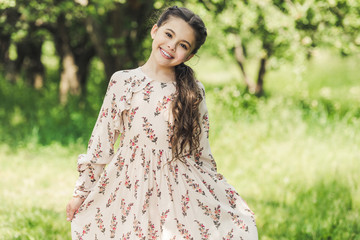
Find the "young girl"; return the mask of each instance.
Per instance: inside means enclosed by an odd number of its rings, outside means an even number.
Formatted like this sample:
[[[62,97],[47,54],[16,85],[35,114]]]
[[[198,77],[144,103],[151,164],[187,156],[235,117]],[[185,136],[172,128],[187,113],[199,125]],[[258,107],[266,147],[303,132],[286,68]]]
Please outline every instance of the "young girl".
[[[205,41],[207,34],[203,21],[188,9],[175,7],[166,9],[151,30],[152,44],[152,52],[147,62],[143,66],[130,70],[118,71],[111,77],[100,113],[88,144],[87,153],[79,155],[78,162],[79,179],[76,183],[73,197],[67,206],[67,220],[71,222],[72,239],[161,239],[166,240],[195,239],[257,239],[257,230],[252,212],[236,191],[216,169],[216,164],[210,152],[208,111],[206,106],[204,86],[195,79],[192,69],[183,63],[191,59]],[[114,145],[120,135],[120,145],[115,154]]]

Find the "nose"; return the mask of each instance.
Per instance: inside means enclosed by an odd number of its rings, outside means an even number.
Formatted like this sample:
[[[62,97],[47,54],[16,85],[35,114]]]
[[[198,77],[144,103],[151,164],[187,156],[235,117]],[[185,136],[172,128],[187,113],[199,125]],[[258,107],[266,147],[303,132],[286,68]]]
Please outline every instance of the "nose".
[[[174,41],[169,41],[168,44],[168,49],[172,51],[175,51],[175,47],[176,45]]]

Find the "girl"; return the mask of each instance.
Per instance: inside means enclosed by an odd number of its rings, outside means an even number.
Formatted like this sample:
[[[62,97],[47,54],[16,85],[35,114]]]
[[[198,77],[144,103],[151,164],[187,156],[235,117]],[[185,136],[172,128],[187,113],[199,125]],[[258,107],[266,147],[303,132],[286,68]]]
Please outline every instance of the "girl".
[[[102,107],[88,145],[87,153],[79,155],[78,164],[79,178],[76,183],[73,197],[67,206],[67,220],[71,222],[72,239],[178,239],[257,239],[257,230],[252,212],[236,191],[216,169],[216,164],[210,152],[208,111],[206,106],[204,86],[195,79],[192,69],[183,63],[191,59],[205,41],[207,34],[203,21],[188,9],[175,7],[166,9],[151,30],[152,44],[152,52],[147,62],[139,68],[114,73],[109,83]],[[120,145],[115,154],[113,145],[120,134]]]

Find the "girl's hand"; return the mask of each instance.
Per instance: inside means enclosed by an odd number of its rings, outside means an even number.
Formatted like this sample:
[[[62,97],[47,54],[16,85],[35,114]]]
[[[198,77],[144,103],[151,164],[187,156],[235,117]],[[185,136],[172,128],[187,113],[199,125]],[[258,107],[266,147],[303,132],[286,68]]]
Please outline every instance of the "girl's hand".
[[[70,221],[72,220],[75,213],[79,208],[84,201],[85,200],[79,197],[73,197],[69,202],[66,207],[66,211],[67,219],[65,220]]]

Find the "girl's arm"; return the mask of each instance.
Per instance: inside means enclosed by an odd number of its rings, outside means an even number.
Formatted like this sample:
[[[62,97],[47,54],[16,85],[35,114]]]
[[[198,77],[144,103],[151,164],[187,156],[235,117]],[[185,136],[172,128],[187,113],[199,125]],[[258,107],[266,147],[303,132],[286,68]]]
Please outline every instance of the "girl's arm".
[[[121,91],[123,88],[124,80],[116,73],[112,76],[108,86],[107,91],[95,125],[90,138],[86,154],[80,154],[77,161],[78,165],[79,178],[76,182],[73,194],[74,197],[78,197],[85,199],[93,188],[98,180],[105,167],[110,161],[114,153],[114,145],[119,135],[121,126],[121,117],[120,116],[122,109],[118,107],[119,99]]]
[[[200,135],[200,146],[199,150],[195,154],[195,161],[201,164],[206,166],[212,171],[216,174],[217,174],[217,168],[216,163],[211,153],[210,145],[209,140],[209,134],[210,126],[208,110],[206,103],[205,94],[205,89],[202,83],[198,81],[198,84],[201,90],[201,94],[203,99],[199,105],[200,119],[201,134]]]

